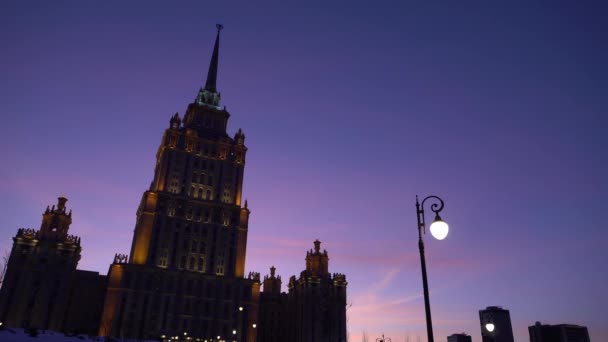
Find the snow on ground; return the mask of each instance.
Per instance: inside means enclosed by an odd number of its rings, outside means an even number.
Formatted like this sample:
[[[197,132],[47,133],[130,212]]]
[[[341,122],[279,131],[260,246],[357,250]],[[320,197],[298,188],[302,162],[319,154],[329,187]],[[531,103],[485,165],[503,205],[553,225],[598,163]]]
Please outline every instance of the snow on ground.
[[[18,328],[7,328],[0,330],[0,342],[35,342],[39,340],[51,342],[94,342],[92,341],[103,342],[103,338],[95,337],[89,338],[88,336],[82,335],[70,337],[58,332],[46,330],[46,331],[38,330],[38,336],[34,337],[31,336],[22,329]]]

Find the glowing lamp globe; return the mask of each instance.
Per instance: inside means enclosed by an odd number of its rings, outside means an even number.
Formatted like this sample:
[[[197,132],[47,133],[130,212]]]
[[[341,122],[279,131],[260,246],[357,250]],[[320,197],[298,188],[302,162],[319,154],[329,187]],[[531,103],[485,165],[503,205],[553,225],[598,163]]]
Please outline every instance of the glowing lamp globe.
[[[489,332],[493,332],[495,328],[494,324],[492,323],[487,323],[485,326],[486,330]]]
[[[436,215],[435,220],[431,223],[430,228],[431,233],[436,239],[441,240],[445,239],[446,238],[448,234],[449,228],[448,224],[439,217],[439,215]]]

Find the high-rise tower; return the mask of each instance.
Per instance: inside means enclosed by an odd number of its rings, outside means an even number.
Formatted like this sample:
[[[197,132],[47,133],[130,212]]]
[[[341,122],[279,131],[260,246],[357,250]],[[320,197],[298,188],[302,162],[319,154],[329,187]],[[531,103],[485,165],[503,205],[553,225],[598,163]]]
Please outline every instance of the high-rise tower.
[[[242,189],[246,151],[244,133],[239,129],[232,138],[227,134],[228,112],[220,106],[220,94],[216,86],[218,67],[220,32],[223,26],[219,25],[205,87],[200,89],[194,101],[188,106],[182,121],[178,113],[171,117],[158,149],[154,178],[149,189],[144,193],[138,210],[130,256],[117,255],[109,271],[109,283],[100,330],[101,335],[142,338],[157,338],[162,335],[188,334],[201,339],[223,337],[231,340],[252,341],[256,338],[253,329],[257,315],[257,298],[259,291],[259,274],[251,274],[244,280],[244,273],[249,211],[246,201],[242,206]]]

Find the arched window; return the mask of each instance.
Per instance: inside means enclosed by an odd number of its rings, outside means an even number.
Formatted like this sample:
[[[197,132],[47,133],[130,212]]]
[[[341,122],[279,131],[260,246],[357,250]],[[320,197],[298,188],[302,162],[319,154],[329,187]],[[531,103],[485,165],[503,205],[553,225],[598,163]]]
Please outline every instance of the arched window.
[[[201,257],[199,259],[198,267],[198,271],[203,272],[204,272],[204,259],[205,258]]]

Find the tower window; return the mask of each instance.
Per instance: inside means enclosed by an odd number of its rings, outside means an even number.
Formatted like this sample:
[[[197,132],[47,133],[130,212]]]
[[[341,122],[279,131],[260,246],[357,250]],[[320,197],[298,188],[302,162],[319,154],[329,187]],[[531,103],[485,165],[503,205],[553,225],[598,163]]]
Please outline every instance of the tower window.
[[[204,259],[205,258],[201,257],[199,259],[198,267],[198,271],[203,272],[204,272]]]

